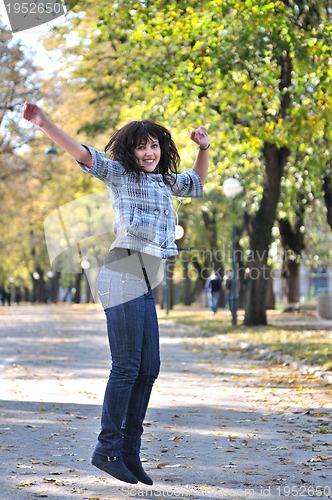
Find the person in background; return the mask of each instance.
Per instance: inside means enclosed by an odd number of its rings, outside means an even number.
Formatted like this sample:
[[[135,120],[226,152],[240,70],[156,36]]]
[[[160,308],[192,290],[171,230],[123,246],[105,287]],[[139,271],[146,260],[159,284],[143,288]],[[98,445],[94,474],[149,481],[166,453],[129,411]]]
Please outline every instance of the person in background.
[[[5,306],[7,302],[8,307],[9,306],[11,305],[11,294],[12,296],[11,290],[11,286],[6,283],[5,283],[3,287],[1,289],[1,303],[4,307]]]
[[[206,285],[209,295],[209,305],[212,313],[215,315],[218,309],[219,301],[221,286],[221,281],[218,275],[214,270],[208,279]]]

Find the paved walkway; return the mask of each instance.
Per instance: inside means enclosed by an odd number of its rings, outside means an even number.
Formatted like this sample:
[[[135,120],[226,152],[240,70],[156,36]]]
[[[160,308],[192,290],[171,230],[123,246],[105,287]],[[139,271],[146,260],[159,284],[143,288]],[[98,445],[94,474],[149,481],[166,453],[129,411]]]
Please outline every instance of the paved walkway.
[[[192,328],[180,327],[167,320],[161,324],[162,371],[153,392],[145,429],[142,457],[146,460],[145,467],[155,481],[153,488],[140,484],[132,486],[117,481],[90,466],[90,458],[99,428],[102,397],[109,368],[109,358],[103,313],[90,306],[38,306],[23,305],[0,308],[0,365],[1,377],[0,396],[0,464],[0,500],[33,500],[41,498],[52,500],[118,500],[126,498],[229,499],[332,498],[331,387],[318,377],[301,373],[289,367],[257,359],[252,351],[244,349],[224,336],[212,337]]]

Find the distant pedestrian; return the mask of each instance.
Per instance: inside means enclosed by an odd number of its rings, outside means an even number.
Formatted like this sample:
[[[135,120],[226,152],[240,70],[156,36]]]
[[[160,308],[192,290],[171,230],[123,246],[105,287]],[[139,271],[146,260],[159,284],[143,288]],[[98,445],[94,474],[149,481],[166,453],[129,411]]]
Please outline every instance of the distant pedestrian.
[[[9,286],[5,284],[2,288],[1,291],[1,303],[4,307],[5,306],[7,302],[8,307],[9,306],[11,305],[11,290]]]
[[[16,287],[15,290],[15,301],[18,306],[21,302],[22,298],[22,294],[21,289],[20,287]]]
[[[23,117],[39,127],[64,150],[72,155],[84,172],[88,172],[106,184],[111,194],[114,212],[114,232],[116,237],[101,269],[97,283],[98,293],[105,311],[112,359],[112,367],[106,389],[102,412],[101,427],[97,445],[92,457],[93,465],[122,481],[133,483],[141,482],[152,485],[153,481],[144,471],[139,457],[144,420],[153,384],[158,375],[160,366],[158,325],[151,283],[161,260],[178,253],[175,241],[175,222],[172,195],[184,197],[202,197],[208,169],[209,138],[206,129],[202,126],[193,131],[190,137],[199,147],[193,168],[183,173],[177,173],[180,158],[169,131],[155,122],[144,120],[129,123],[112,135],[103,153],[91,147],[82,145],[57,127],[37,105],[26,103],[23,110]]]
[[[219,305],[220,291],[222,287],[222,283],[220,278],[214,270],[211,275],[208,279],[206,285],[209,295],[209,304],[212,314],[216,314]]]

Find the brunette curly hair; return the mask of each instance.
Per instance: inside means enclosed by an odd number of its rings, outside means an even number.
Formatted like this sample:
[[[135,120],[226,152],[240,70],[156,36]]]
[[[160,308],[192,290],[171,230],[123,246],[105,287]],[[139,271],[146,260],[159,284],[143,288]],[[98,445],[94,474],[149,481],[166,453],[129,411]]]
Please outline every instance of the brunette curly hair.
[[[180,156],[168,130],[165,127],[150,120],[132,121],[113,134],[105,148],[105,152],[111,159],[121,162],[127,171],[134,171],[137,175],[138,181],[141,174],[145,173],[140,167],[134,154],[134,149],[141,144],[146,144],[149,139],[157,139],[159,143],[161,152],[161,157],[156,171],[162,175],[164,183],[172,187],[176,181],[176,176],[180,162]],[[175,173],[175,176],[170,175]]]

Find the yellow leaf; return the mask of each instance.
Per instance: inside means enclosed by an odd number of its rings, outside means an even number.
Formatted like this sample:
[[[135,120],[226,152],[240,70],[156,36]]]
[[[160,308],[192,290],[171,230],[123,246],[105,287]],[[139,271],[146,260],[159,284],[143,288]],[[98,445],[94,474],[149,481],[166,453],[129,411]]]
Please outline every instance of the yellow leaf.
[[[19,485],[20,487],[31,486],[35,484],[36,483],[34,483],[29,480],[23,480],[21,481],[20,481]]]
[[[183,438],[178,436],[177,436],[172,440],[176,442],[181,442]]]

